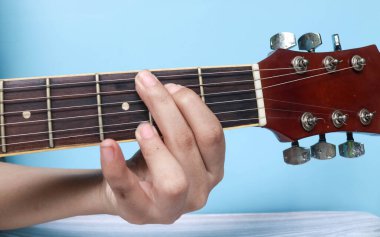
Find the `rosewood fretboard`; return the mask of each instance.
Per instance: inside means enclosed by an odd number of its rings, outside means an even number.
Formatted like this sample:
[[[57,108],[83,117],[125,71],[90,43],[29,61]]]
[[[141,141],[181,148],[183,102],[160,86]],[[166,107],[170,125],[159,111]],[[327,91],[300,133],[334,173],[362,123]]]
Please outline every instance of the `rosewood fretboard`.
[[[60,148],[95,144],[106,138],[112,138],[119,141],[135,139],[134,132],[138,124],[143,121],[155,122],[146,107],[135,91],[134,78],[137,72],[124,72],[122,73],[101,73],[97,74],[41,78],[7,79],[0,82],[0,107],[1,155],[4,156]],[[246,125],[255,125],[259,124],[258,103],[256,95],[259,79],[254,79],[255,70],[252,65],[216,67],[166,70],[156,70],[152,71],[162,83],[176,83],[193,89],[204,101],[219,119],[224,128]]]

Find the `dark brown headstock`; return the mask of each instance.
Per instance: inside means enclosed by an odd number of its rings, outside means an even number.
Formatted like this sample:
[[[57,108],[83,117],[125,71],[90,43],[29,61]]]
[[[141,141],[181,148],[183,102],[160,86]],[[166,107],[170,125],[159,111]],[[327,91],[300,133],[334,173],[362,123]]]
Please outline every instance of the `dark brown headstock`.
[[[314,53],[301,52],[279,49],[267,58],[259,63],[267,121],[266,127],[274,131],[278,136],[280,141],[293,141],[313,135],[341,131],[375,133],[380,133],[380,53],[375,45],[361,48],[334,52]],[[291,62],[297,57],[302,57],[308,60],[307,70],[302,73],[296,73]],[[339,61],[335,70],[327,71],[322,61],[329,56]],[[304,119],[313,118],[304,113],[311,113],[317,120],[314,127],[305,129],[300,120],[304,114]],[[359,113],[364,109],[374,113],[372,120],[367,125],[361,122]],[[336,111],[340,111],[342,116],[347,116],[347,120],[340,126],[334,126],[332,115]],[[359,64],[364,63],[362,70],[354,70],[352,60],[355,55],[361,56],[365,61],[356,60]],[[264,70],[277,68],[283,68],[279,70]]]

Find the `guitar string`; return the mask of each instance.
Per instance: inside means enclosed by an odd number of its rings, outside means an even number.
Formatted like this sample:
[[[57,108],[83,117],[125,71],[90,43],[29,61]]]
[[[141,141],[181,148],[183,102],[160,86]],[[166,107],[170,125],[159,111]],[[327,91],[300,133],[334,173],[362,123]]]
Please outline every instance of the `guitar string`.
[[[251,73],[254,71],[265,71],[288,70],[294,70],[293,66],[288,68],[279,68],[265,69],[251,70],[253,69],[245,70],[226,71],[218,72],[205,72],[201,75],[209,75],[213,76],[222,74],[237,73],[242,73],[247,72]],[[95,81],[85,81],[81,82],[76,82],[62,83],[52,84],[48,86],[51,88],[58,87],[63,86],[61,87],[68,86],[75,86],[73,87],[79,86],[88,85],[86,84],[93,85],[98,83]],[[35,89],[37,88],[46,89],[47,85],[32,85],[30,86],[15,87],[9,88],[4,88],[0,91],[6,91],[20,89],[24,90],[25,89]],[[159,79],[167,79],[175,77],[180,77],[197,76],[198,78],[199,74],[197,73],[185,73],[183,74],[166,75],[156,76]],[[98,84],[105,84],[109,83],[109,84],[121,82],[132,82],[136,79],[132,78],[118,78],[110,80],[103,81],[99,81]],[[39,78],[39,77],[33,78],[37,80],[40,79],[40,80],[61,78],[70,78],[70,74],[69,76],[57,77],[58,76],[48,77],[43,77]],[[95,74],[90,74],[78,75],[77,77],[93,76],[97,75],[101,76],[108,75],[113,75],[109,74],[93,73]],[[137,72],[122,72],[119,74],[123,74],[132,73],[137,74]],[[317,69],[310,69],[313,70],[318,70],[325,69],[325,66]],[[243,67],[251,67],[251,65],[240,66]],[[197,70],[197,68],[192,69],[187,70]],[[152,73],[156,73],[153,69]],[[28,78],[23,79],[28,81]],[[210,68],[213,69],[219,69],[217,68]],[[12,79],[8,80],[12,82]],[[71,76],[74,77],[76,76]]]
[[[245,80],[241,81],[234,81],[215,83],[202,84],[203,87],[204,86],[208,86],[212,85],[221,86],[225,85],[238,83],[243,84],[252,84],[252,80]],[[259,89],[248,89],[250,90],[229,91],[225,92],[207,93],[203,95],[205,96],[216,95],[221,95],[227,93],[235,93],[246,92],[255,91]],[[87,104],[88,105],[76,106],[70,106],[54,108],[49,110],[49,109],[28,110],[29,112],[44,111],[50,111],[62,109],[75,108],[86,106],[92,106]],[[266,87],[261,88],[265,89],[277,86],[279,85],[291,83],[296,81],[297,80],[293,80],[291,81],[276,84]],[[39,97],[37,98],[23,98],[18,100],[21,100],[27,100],[27,102],[30,102],[30,100],[35,99],[50,99],[53,97]],[[0,115],[5,115],[21,113],[25,111],[26,110],[21,110],[23,111],[17,111],[5,112],[1,114]],[[106,103],[102,104],[93,104],[94,107],[106,105],[115,105],[112,103]],[[325,75],[323,74],[318,74],[307,77],[298,80],[302,80],[310,78],[321,75]],[[197,87],[201,86],[200,84],[195,84],[197,85],[188,85],[185,87]],[[83,97],[83,94],[76,94],[72,95],[68,95],[68,96],[73,97],[77,95],[82,95]],[[139,102],[143,102],[140,100],[134,100],[136,101],[131,101],[131,103]],[[18,101],[16,100],[11,100],[5,101],[4,99],[4,102],[11,102]],[[133,90],[128,90],[128,92],[136,93],[135,92],[137,91]],[[91,93],[91,95],[97,95],[97,93]],[[351,68],[350,67],[348,68],[344,68],[340,70],[343,70]],[[115,91],[110,91],[112,92],[106,92],[109,93],[114,93]],[[114,102],[117,103],[121,103],[126,101],[122,101],[120,102]],[[117,91],[118,92],[127,92],[125,91]],[[246,83],[241,83],[243,82],[248,82]],[[327,74],[329,73],[324,73]]]
[[[299,80],[303,79],[303,80],[309,77],[304,77],[306,78],[303,78],[295,80],[287,82],[285,83],[289,83],[295,81],[293,82],[297,81],[301,81]],[[320,74],[316,75],[311,76],[313,77],[317,76]],[[277,86],[275,85],[277,84],[273,85],[273,86]],[[220,122],[224,122],[226,121],[222,121]],[[7,144],[5,145],[9,145],[11,144]],[[95,133],[98,134],[100,133]],[[281,84],[283,84],[282,82]]]
[[[99,115],[97,114],[93,114],[91,115],[82,115],[78,116],[64,117],[51,119],[48,121],[52,121],[68,119],[78,118],[95,117]],[[247,90],[241,90],[225,92],[212,93],[204,94],[207,95],[219,95],[235,93],[248,92],[252,91],[256,91],[258,89],[251,89]],[[16,122],[12,123],[0,124],[0,126],[10,125],[19,124],[24,124],[40,122],[46,122],[49,120],[36,120],[32,121],[26,121]],[[101,115],[112,115],[124,113],[129,112],[131,113],[135,111],[120,111],[122,112],[106,113]],[[317,75],[313,75],[308,77],[304,77],[303,80],[320,75],[318,73]],[[142,102],[141,100],[138,100],[134,101],[130,101],[130,103],[137,102]],[[295,79],[297,80],[292,80],[295,82],[300,81],[300,79]],[[290,81],[286,83],[289,83],[293,81]],[[148,112],[147,110],[144,112]],[[265,89],[265,88],[266,87],[262,88]],[[343,70],[345,69],[340,69]],[[273,85],[274,86],[277,84]]]
[[[63,132],[75,130],[89,129],[103,127],[120,126],[125,125],[129,125],[144,122],[142,121],[135,121],[133,122],[121,123],[115,124],[111,124],[100,126],[99,125],[95,126],[81,127],[66,129],[56,130],[52,132],[54,133]],[[252,108],[250,109],[243,109],[235,110],[225,111],[214,113],[215,115],[232,113],[243,112],[252,111],[256,111],[260,108]],[[8,135],[4,136],[0,136],[0,138],[6,138],[22,136],[31,135],[35,135],[49,133],[49,131],[44,131],[42,132],[36,132],[20,134]]]
[[[50,119],[44,119],[29,121],[24,121],[7,123],[1,124],[0,122],[0,126],[7,126],[23,124],[28,123],[37,123],[50,121],[54,122],[55,121],[61,120],[80,119],[84,119],[93,117],[97,117],[100,116],[96,113],[97,114],[79,115],[77,116],[61,117]],[[101,116],[110,115],[126,114],[133,113],[143,112],[144,113],[149,112],[149,110],[144,109],[141,109],[137,110],[133,110],[123,111],[108,113],[102,113]],[[204,103],[207,105],[224,104],[229,103],[246,101],[250,100],[254,101],[258,99],[259,98],[248,98],[250,99],[246,99],[227,101],[223,101]],[[254,108],[255,110],[262,109],[282,110],[285,111],[285,109],[273,108],[267,108],[263,107],[261,108]],[[301,112],[303,111],[290,110],[286,110],[289,112]],[[217,112],[213,114],[224,113],[226,113],[223,111],[221,112]],[[319,112],[314,114],[323,114]],[[328,113],[324,113],[326,116],[327,114]],[[270,100],[272,99],[267,99]],[[301,103],[296,103],[299,104]],[[341,110],[344,111],[346,110]]]
[[[51,140],[49,139],[40,139],[36,140],[33,140],[18,142],[2,144],[1,146],[18,145],[28,143],[43,142]],[[87,136],[91,136],[95,135],[99,136],[99,132],[95,132],[97,133],[91,133],[75,135],[54,138],[54,142],[55,141],[63,139],[74,138]],[[256,120],[261,118],[258,117],[251,117],[251,118],[232,120],[223,120],[219,122],[221,123],[234,122],[247,121]],[[129,128],[125,129],[115,130],[104,132],[101,134],[106,134],[113,133],[129,131],[135,130],[138,128],[136,127],[132,127],[134,128]],[[298,119],[300,117],[292,117],[286,116],[288,117],[270,117],[268,118],[279,119],[292,119],[296,118]],[[146,122],[150,122],[146,120],[147,121],[141,121],[138,123]],[[130,138],[133,139],[135,138]]]
[[[92,128],[106,127],[121,126],[125,125],[138,124],[144,121],[134,121],[134,122],[111,124],[101,126],[97,126],[79,127],[67,129],[55,130],[52,132],[55,134],[62,132],[66,132],[75,130],[94,129]],[[256,111],[265,107],[263,107],[259,108],[243,109],[218,112],[214,113],[215,115],[224,114],[228,114],[240,112],[255,111]],[[0,138],[7,138],[23,136],[44,134],[51,133],[48,131],[45,131],[41,132],[34,132],[21,134],[17,134],[2,136],[0,136]],[[304,112],[305,111],[292,110],[284,109],[264,108],[267,110],[274,110],[298,113],[300,112]],[[318,114],[330,116],[330,114],[326,113],[316,113],[314,114]],[[137,112],[146,112],[142,110],[138,111],[134,111]],[[271,118],[278,118],[276,117],[268,117]]]
[[[3,102],[6,102],[13,103],[17,101],[23,101],[30,102],[30,100],[36,100],[57,99],[65,99],[77,96],[85,97],[88,96],[105,95],[109,94],[126,93],[132,93],[137,92],[133,89],[128,89],[130,90],[120,90],[103,92],[97,93],[98,92],[90,93],[86,93],[56,96],[52,96],[48,97],[44,96],[38,97],[25,98],[15,99],[3,100]],[[250,83],[254,82],[258,80],[266,80],[281,77],[293,75],[299,75],[299,73],[297,72],[293,72],[291,73],[282,74],[271,76],[270,76],[258,79],[245,80],[246,82],[250,82]],[[220,82],[202,84],[202,86],[207,86],[214,85],[218,86],[222,83],[222,85],[227,84],[232,84],[238,82],[243,82],[241,81],[235,81],[231,82]],[[184,85],[187,87],[195,87],[197,88],[201,86],[200,84],[194,84],[192,85]],[[322,68],[310,69],[309,72],[325,69],[324,67]],[[251,73],[254,71],[252,70],[248,70],[246,71]],[[333,72],[327,72],[327,74],[331,74]],[[44,88],[47,89],[46,85]],[[348,67],[351,68],[353,67]],[[340,69],[336,70],[337,71]]]
[[[51,140],[49,139],[40,139],[38,140],[33,140],[18,142],[12,143],[8,143],[0,145],[1,146],[17,145],[22,144],[29,143],[42,142]],[[91,133],[75,135],[54,138],[54,141],[62,139],[75,138],[79,137],[96,135],[99,136],[99,132],[95,132],[97,133]],[[222,123],[232,122],[247,121],[257,119],[255,120],[260,119],[257,117],[254,117],[250,118],[233,120],[227,120],[219,121]],[[132,128],[131,128],[116,130],[104,132],[102,133],[105,134],[110,133],[114,133],[126,131],[135,130],[138,128],[136,127]],[[143,122],[150,122],[148,121],[140,121]]]

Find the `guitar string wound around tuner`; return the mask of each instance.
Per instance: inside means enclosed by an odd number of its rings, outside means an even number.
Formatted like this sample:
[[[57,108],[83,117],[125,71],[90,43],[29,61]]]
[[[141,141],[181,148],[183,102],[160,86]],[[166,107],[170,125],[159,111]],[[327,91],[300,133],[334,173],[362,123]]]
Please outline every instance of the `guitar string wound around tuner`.
[[[316,125],[318,120],[320,120],[323,118],[318,118],[313,115],[313,114],[309,112],[304,112],[306,113],[303,113],[300,120],[301,120],[301,124],[305,131],[310,132]]]
[[[344,125],[346,125],[346,121],[348,120],[348,116],[347,114],[343,114],[340,110],[337,110],[332,113],[331,117],[333,124],[336,128],[340,128]]]
[[[326,71],[331,72],[335,71],[340,61],[339,60],[334,58],[330,56],[326,56],[323,60],[323,62],[322,62],[326,70]]]
[[[376,112],[377,111],[371,112],[368,110],[364,108],[360,110],[358,114],[359,118],[361,123],[366,126],[370,124],[372,122],[372,118],[373,119]]]
[[[366,60],[360,56],[358,55],[354,55],[351,60],[351,64],[354,70],[357,71],[361,71],[363,70],[366,63]]]
[[[309,61],[303,57],[299,56],[297,56],[292,60],[291,64],[292,64],[294,69],[298,74],[302,74],[306,72],[307,71],[307,67],[309,63]]]

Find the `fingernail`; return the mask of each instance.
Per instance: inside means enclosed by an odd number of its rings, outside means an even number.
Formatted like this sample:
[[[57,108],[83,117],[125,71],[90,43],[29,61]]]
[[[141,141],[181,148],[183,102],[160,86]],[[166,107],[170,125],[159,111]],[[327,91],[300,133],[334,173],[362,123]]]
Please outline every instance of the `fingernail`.
[[[178,90],[182,88],[182,86],[176,84],[170,83],[164,85],[171,95],[172,94],[173,94],[177,92]]]
[[[102,159],[103,159],[108,162],[109,162],[113,159],[114,155],[113,147],[111,146],[101,146],[101,155]]]
[[[146,87],[150,87],[154,86],[157,82],[157,80],[155,76],[151,73],[147,71],[143,71],[138,73],[137,79],[142,81],[142,84]]]
[[[144,139],[148,139],[154,136],[154,131],[152,127],[149,123],[142,123],[138,128],[136,132],[137,137],[138,136],[140,136]]]

